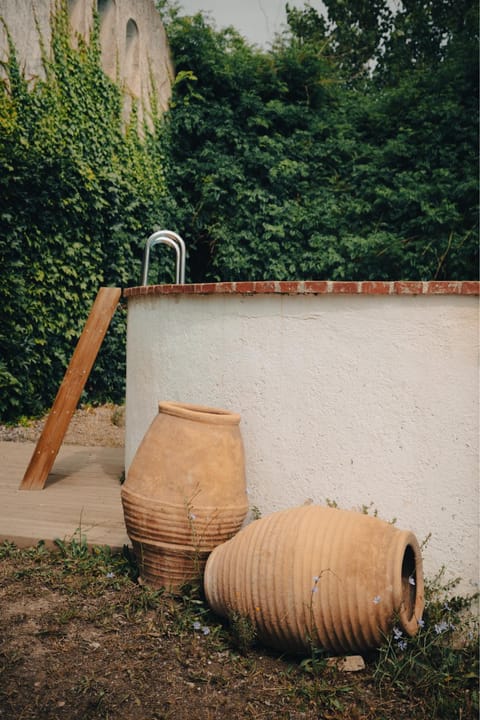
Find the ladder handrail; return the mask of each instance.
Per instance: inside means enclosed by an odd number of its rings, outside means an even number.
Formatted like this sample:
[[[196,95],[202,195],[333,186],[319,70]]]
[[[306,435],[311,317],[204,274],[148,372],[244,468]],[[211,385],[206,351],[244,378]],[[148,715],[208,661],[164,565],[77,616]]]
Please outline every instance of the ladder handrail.
[[[142,268],[142,272],[141,285],[147,285],[148,281],[148,275],[150,256],[150,249],[157,244],[165,244],[174,248],[176,252],[176,284],[185,284],[185,258],[186,250],[184,241],[178,234],[168,230],[161,230],[153,233],[147,240],[145,247]]]

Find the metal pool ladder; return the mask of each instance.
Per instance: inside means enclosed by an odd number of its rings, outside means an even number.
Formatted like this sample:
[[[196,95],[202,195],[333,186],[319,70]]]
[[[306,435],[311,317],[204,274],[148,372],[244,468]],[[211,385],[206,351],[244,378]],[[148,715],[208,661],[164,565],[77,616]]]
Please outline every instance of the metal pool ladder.
[[[153,246],[159,244],[164,244],[174,248],[176,252],[176,284],[185,284],[185,274],[186,252],[185,244],[182,238],[175,232],[167,230],[160,230],[152,234],[147,241],[145,247],[142,265],[142,274],[141,285],[148,285],[148,275],[150,256],[150,251]]]

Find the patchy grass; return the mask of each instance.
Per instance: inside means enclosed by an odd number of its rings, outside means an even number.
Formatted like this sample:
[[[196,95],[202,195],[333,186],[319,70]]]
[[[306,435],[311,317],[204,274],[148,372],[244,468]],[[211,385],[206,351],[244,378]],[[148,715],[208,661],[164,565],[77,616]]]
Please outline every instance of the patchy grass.
[[[9,543],[0,544],[0,718],[90,720],[181,720],[254,719],[307,720],[347,718],[351,720],[432,720],[436,718],[468,720],[478,717],[478,678],[477,631],[465,614],[471,601],[452,597],[452,587],[441,587],[441,579],[430,585],[424,627],[415,638],[407,640],[394,632],[380,651],[365,658],[368,667],[362,673],[348,674],[328,666],[325,654],[316,649],[308,659],[283,656],[255,644],[255,632],[239,616],[224,624],[209,610],[198,587],[187,587],[179,597],[138,584],[136,565],[129,555],[113,555],[108,548],[96,548],[90,552],[81,539],[57,543],[56,553],[42,546],[22,551]]]

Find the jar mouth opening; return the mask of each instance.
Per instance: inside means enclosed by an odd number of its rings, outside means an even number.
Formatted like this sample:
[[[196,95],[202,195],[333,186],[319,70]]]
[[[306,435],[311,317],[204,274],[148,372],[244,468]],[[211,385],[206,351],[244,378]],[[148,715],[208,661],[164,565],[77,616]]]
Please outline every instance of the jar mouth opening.
[[[240,415],[224,409],[213,407],[173,401],[161,401],[159,404],[159,413],[166,414],[198,422],[233,425],[238,425],[240,421]]]
[[[408,617],[412,616],[414,610],[416,597],[416,572],[415,555],[411,545],[406,545],[402,563],[402,590],[404,607]]]
[[[412,541],[405,545],[402,559],[401,570],[401,589],[402,599],[400,611],[400,620],[405,630],[408,634],[413,635],[417,632],[424,608],[424,593],[422,563],[420,549],[417,542]]]

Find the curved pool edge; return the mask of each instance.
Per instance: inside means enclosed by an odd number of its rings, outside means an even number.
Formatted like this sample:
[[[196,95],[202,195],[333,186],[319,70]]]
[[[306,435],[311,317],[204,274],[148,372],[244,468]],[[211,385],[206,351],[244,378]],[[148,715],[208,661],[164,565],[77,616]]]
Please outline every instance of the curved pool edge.
[[[207,283],[149,285],[125,288],[122,293],[125,298],[148,295],[166,295],[177,294],[182,295],[227,294],[257,294],[316,295],[341,294],[364,295],[430,295],[434,294],[457,295],[479,295],[480,289],[480,281],[435,281],[354,281],[307,280],[303,281],[247,281]]]

